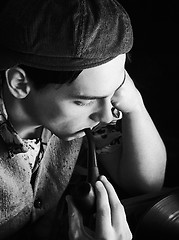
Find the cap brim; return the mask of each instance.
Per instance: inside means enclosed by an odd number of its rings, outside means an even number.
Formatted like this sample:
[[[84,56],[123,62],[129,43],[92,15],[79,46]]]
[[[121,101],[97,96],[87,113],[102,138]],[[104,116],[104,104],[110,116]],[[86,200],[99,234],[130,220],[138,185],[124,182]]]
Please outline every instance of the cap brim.
[[[68,57],[68,58],[46,56],[32,55],[34,54],[24,53],[20,53],[13,50],[10,50],[0,46],[0,70],[5,70],[18,64],[21,64],[36,68],[55,71],[76,71],[94,67],[100,65],[101,65],[111,60],[119,55],[119,53],[113,56],[111,56],[105,59],[101,58],[93,58],[89,59]]]

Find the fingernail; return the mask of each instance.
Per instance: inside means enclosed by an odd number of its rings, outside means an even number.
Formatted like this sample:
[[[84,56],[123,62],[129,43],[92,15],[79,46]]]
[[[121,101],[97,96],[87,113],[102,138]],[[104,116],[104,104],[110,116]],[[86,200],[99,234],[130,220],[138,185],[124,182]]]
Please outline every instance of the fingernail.
[[[73,207],[71,203],[71,202],[70,198],[71,200],[71,196],[67,195],[65,199],[66,199],[67,203],[69,216],[74,217],[75,213],[74,215]]]
[[[122,118],[121,117],[122,112],[117,109],[113,107],[112,107],[111,111],[112,111],[113,116],[118,119]]]
[[[105,180],[104,181],[108,179],[103,175],[101,175],[99,179],[101,180]]]
[[[102,185],[103,185],[101,181],[96,181],[95,185],[97,189],[100,189]]]
[[[101,181],[99,180],[97,181],[96,181],[95,185],[98,185],[96,186],[101,185]]]
[[[70,200],[70,196],[68,194],[65,198],[67,202],[68,204]]]
[[[65,198],[69,209],[73,209],[72,208],[71,204],[72,206],[71,202],[70,198],[71,200],[71,198],[68,194]]]

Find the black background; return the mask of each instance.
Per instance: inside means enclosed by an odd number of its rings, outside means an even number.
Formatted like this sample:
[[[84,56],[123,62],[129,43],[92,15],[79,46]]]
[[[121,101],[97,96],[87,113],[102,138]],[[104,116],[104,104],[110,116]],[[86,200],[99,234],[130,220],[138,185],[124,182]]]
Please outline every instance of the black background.
[[[177,2],[172,0],[168,1],[136,0],[120,0],[120,2],[128,12],[130,16],[134,32],[134,45],[131,51],[131,63],[127,64],[126,68],[142,94],[146,106],[166,146],[168,158],[165,185],[168,186],[175,186],[179,184],[179,178],[178,174],[179,170],[179,143],[178,130],[179,116],[178,98],[179,94],[178,79],[178,71],[179,67],[178,62],[178,49],[179,41],[178,36],[179,29],[178,25],[179,21],[179,10]],[[9,1],[7,0],[1,0],[0,7],[1,7]]]
[[[130,74],[143,96],[144,102],[157,128],[165,143],[168,157],[165,184],[167,186],[178,186],[179,182],[179,137],[178,133],[179,113],[178,96],[179,98],[178,73],[179,67],[178,63],[179,33],[179,9],[176,1],[170,1],[134,0],[123,0],[120,1],[129,14],[131,19],[134,33],[134,43],[133,48],[131,51],[131,61],[126,67]]]

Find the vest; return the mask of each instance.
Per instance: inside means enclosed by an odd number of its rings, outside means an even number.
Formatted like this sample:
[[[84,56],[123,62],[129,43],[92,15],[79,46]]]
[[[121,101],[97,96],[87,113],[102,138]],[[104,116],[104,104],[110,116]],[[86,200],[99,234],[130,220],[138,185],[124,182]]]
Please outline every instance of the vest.
[[[32,176],[32,170],[29,161],[36,157],[35,151],[31,145],[30,146],[28,151],[24,153],[20,153],[10,156],[4,141],[0,138],[0,239],[6,239],[7,237],[14,236],[19,231],[27,226],[32,226],[34,223],[46,218],[47,222],[49,223],[52,219],[59,201],[69,182],[81,147],[82,139],[76,139],[68,142],[61,140],[54,135],[52,135],[48,142],[46,149],[41,162],[36,172],[36,176],[33,184],[31,184]],[[40,227],[34,231],[41,231]],[[44,229],[44,236],[47,229]],[[51,224],[47,224],[50,228]],[[17,239],[21,239],[18,236]],[[43,233],[41,232],[36,235]]]

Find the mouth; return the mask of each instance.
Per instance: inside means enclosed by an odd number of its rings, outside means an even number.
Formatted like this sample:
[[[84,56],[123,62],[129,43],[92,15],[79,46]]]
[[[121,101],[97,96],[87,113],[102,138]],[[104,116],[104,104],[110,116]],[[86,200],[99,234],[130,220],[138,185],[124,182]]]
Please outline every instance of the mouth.
[[[71,134],[70,138],[69,136],[70,140],[72,138],[80,138],[86,135],[85,130],[86,128],[87,130],[87,128],[91,130],[95,130],[99,125],[98,123],[97,125],[90,127],[88,127],[81,129],[80,130],[75,132],[76,133]]]
[[[106,123],[101,123],[99,122],[98,124],[91,128],[91,130],[96,131],[97,131],[101,128],[107,125]]]

